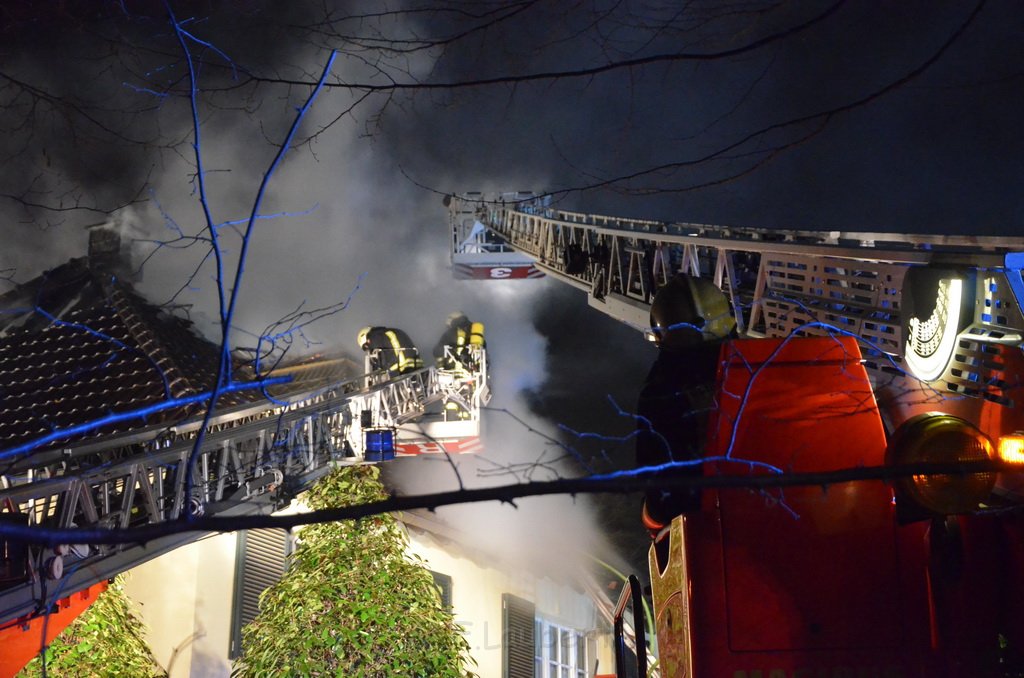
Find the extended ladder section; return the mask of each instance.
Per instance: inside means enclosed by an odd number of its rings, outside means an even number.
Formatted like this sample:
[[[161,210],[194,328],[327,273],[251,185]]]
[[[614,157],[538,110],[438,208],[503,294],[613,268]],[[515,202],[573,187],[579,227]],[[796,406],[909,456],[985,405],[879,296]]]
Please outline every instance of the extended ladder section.
[[[811,334],[848,333],[860,338],[870,374],[877,383],[909,376],[928,383],[931,389],[978,396],[1005,405],[1012,404],[1006,390],[1002,347],[1020,345],[1024,336],[1022,265],[1024,238],[980,237],[756,229],[630,219],[556,210],[537,199],[522,198],[515,201],[472,194],[449,200],[453,218],[470,213],[498,240],[533,258],[539,269],[588,293],[589,305],[645,332],[655,291],[678,272],[710,278],[729,296],[739,332],[748,337],[784,337],[796,332]]]
[[[442,370],[432,366],[392,378],[380,371],[337,383],[323,384],[323,375],[331,372],[315,362],[274,372],[271,376],[292,376],[292,385],[258,402],[216,411],[205,432],[200,451],[194,452],[202,421],[201,416],[172,426],[150,427],[65,448],[37,451],[8,464],[0,478],[0,516],[8,523],[55,528],[120,528],[178,520],[185,514],[226,516],[273,512],[324,474],[332,464],[384,460],[399,454],[454,453],[475,450],[479,443],[480,409],[489,399],[485,350],[474,346],[473,369]],[[169,536],[144,545],[70,545],[27,554],[23,573],[8,564],[0,595],[0,623],[39,612],[53,600],[42,601],[46,591],[69,595],[199,537],[198,533]],[[449,422],[448,403],[457,404],[458,418]],[[188,489],[186,468],[192,459],[192,487]],[[316,386],[302,391],[302,383]]]

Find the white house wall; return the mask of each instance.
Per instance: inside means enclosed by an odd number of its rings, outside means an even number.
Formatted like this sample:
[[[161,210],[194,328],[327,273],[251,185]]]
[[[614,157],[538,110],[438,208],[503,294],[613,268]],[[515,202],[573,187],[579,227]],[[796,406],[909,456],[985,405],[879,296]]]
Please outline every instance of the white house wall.
[[[454,619],[464,627],[471,654],[478,664],[472,669],[483,678],[501,678],[503,639],[501,593],[511,593],[534,603],[536,615],[563,626],[585,631],[601,628],[594,605],[585,594],[577,592],[568,586],[520,569],[501,570],[481,565],[477,560],[455,554],[460,548],[449,549],[428,533],[410,529],[410,552],[421,558],[429,569],[452,577],[451,597]],[[590,652],[596,652],[603,672],[610,671],[613,663],[607,632],[599,636],[591,636]],[[593,667],[593,655],[588,662]]]
[[[159,664],[170,672],[170,678],[230,678],[229,646],[236,565],[237,534],[213,536],[180,548],[131,570],[125,589],[135,603],[149,631],[147,639]],[[483,678],[500,678],[502,669],[503,632],[501,595],[507,592],[535,603],[536,615],[564,627],[585,631],[604,627],[590,598],[569,586],[518,568],[501,569],[480,564],[488,561],[462,557],[463,547],[448,545],[426,533],[411,529],[409,553],[420,557],[428,568],[451,577],[453,614],[463,627],[476,665],[472,670]],[[599,658],[602,672],[610,672],[613,662],[608,630],[590,638],[589,649]],[[593,653],[587,662],[593,667]]]
[[[125,586],[126,594],[136,602],[138,612],[148,628],[147,641],[159,665],[169,670],[170,678],[227,678],[230,674],[229,649],[237,535],[224,533],[186,545],[131,570]]]

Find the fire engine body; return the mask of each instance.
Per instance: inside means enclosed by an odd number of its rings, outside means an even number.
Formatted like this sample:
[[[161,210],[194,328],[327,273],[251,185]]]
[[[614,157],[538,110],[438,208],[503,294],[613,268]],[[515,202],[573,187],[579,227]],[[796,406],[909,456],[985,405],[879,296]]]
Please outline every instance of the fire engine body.
[[[702,470],[704,476],[739,476],[830,471],[912,463],[1002,459],[1018,462],[1024,416],[1017,404],[1022,373],[1021,240],[757,230],[631,220],[559,211],[530,200],[507,206],[499,201],[474,201],[477,219],[513,247],[533,257],[544,272],[585,290],[592,306],[643,330],[654,294],[678,272],[711,278],[729,297],[741,338],[722,344]],[[917,475],[888,484],[875,480],[758,491],[737,488],[704,490],[698,508],[672,520],[665,547],[651,549],[650,564],[660,675],[705,678],[874,678],[1015,675],[1024,641],[1024,582],[1024,526],[1020,474],[1006,472],[948,476]]]

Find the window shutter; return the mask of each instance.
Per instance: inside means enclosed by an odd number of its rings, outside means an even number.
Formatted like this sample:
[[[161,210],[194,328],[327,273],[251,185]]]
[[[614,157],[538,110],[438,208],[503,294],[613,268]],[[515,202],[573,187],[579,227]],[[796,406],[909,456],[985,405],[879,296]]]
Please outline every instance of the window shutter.
[[[503,647],[503,678],[534,678],[535,657],[534,632],[535,608],[532,602],[507,593],[502,595]]]
[[[431,570],[430,573],[433,579],[435,585],[438,589],[440,597],[441,607],[449,612],[452,611],[452,580],[451,576]]]
[[[238,536],[234,600],[232,618],[230,658],[237,658],[242,654],[241,641],[241,629],[254,619],[259,611],[258,604],[259,594],[280,580],[286,570],[286,558],[290,551],[289,535],[286,530],[273,528],[241,531]]]

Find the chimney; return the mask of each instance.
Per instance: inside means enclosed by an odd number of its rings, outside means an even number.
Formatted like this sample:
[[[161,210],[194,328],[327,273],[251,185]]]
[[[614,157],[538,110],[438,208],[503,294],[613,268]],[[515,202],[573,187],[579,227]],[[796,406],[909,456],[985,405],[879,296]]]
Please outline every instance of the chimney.
[[[127,282],[138,282],[141,278],[141,272],[137,270],[134,260],[131,240],[124,239],[115,224],[108,222],[104,222],[85,227],[89,230],[88,259],[89,268],[94,271],[112,274]]]

